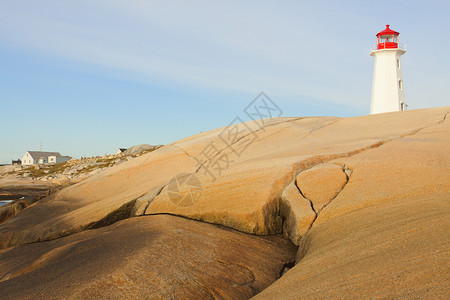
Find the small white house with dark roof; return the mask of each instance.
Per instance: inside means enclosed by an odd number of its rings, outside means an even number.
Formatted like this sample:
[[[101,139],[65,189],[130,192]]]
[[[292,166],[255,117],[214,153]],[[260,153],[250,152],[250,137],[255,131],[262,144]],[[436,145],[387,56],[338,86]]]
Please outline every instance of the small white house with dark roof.
[[[53,152],[33,151],[27,151],[20,161],[22,161],[22,165],[45,164],[49,164],[58,163],[64,162],[69,160],[72,158],[69,156],[63,156],[58,152]]]

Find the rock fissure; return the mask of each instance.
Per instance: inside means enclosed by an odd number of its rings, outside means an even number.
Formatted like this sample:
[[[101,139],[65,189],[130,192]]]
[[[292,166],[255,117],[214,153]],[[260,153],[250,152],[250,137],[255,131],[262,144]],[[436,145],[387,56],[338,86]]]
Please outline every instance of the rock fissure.
[[[181,147],[176,145],[171,145],[174,147],[175,147],[180,150],[184,153],[190,158],[195,160],[195,158],[194,158],[185,150]]]
[[[281,269],[279,277],[281,277],[286,273],[292,268],[295,266],[295,260],[293,261],[291,261],[284,264]]]
[[[260,142],[264,139],[266,139],[272,136],[276,135],[280,132],[284,130],[286,130],[286,128],[283,128],[283,127],[278,130],[267,135],[260,137],[259,136],[258,142]],[[292,120],[289,120],[281,122],[275,124],[271,124],[270,126],[287,123],[292,123],[297,121],[307,119],[304,117],[300,117]],[[293,123],[295,124],[293,125],[299,125],[297,124]]]
[[[306,166],[303,168],[300,167],[296,172],[299,173],[305,171],[314,167],[319,164],[325,163],[332,160],[345,157],[350,157],[361,153],[365,151],[377,148],[389,142],[401,139],[405,137],[413,135],[427,128],[438,125],[444,122],[449,112],[447,112],[442,119],[435,124],[419,128],[403,135],[398,136],[398,137],[385,140],[382,140],[378,142],[365,147],[347,152],[336,154],[321,156],[317,156],[306,160],[299,163],[300,166]],[[348,173],[349,171],[351,175],[352,170],[348,171],[344,170],[348,177],[349,177]],[[317,164],[313,162],[317,160]]]
[[[317,128],[311,129],[309,133],[304,137],[306,137],[310,135],[315,131],[320,130],[324,128],[332,125],[339,121],[339,118],[338,120],[334,120],[334,121],[330,123]]]
[[[297,181],[296,181],[294,177],[294,184],[296,187],[298,191],[302,197],[309,201],[311,208],[311,209],[316,215],[317,218],[318,213],[314,207],[314,203],[309,199],[305,196],[298,185]]]
[[[184,219],[196,221],[206,223],[211,224],[215,226],[222,227],[226,229],[229,229],[236,230],[236,229],[220,224],[209,222],[205,220],[195,218],[181,215],[173,213],[163,212],[159,212],[155,213],[149,213],[141,216],[143,217],[150,216],[154,216],[163,215],[179,217]]]
[[[147,202],[144,208],[142,213],[138,215],[143,216],[144,216],[146,211],[152,202],[153,202],[154,198],[152,199],[147,201]],[[161,190],[162,192],[162,187]]]
[[[443,118],[438,124],[440,124],[444,122],[444,120],[445,122],[448,115],[450,112],[446,112]]]
[[[351,157],[366,151],[377,148],[387,143],[404,138],[405,137],[413,135],[421,131],[430,127],[438,125],[445,121],[446,117],[449,112],[447,112],[444,116],[442,120],[437,123],[417,129],[407,133],[394,138],[379,141],[365,147],[350,151],[336,154],[324,155],[315,156],[307,159],[298,163],[294,167],[294,173],[299,173],[305,171],[314,167],[321,164],[340,158]]]
[[[161,186],[159,190],[158,190],[154,196],[147,200],[146,206],[144,208],[142,212],[142,213],[138,214],[141,216],[144,216],[146,212],[146,211],[155,198],[160,195],[162,191],[169,183],[169,182]]]
[[[337,190],[335,195],[327,202],[324,205],[321,210],[321,211],[327,207],[340,193],[345,187],[349,181],[350,179],[350,177],[353,171],[351,168],[345,165],[343,165],[342,169],[343,171],[346,176],[346,181],[342,187]],[[346,170],[350,170],[348,175],[346,171]]]

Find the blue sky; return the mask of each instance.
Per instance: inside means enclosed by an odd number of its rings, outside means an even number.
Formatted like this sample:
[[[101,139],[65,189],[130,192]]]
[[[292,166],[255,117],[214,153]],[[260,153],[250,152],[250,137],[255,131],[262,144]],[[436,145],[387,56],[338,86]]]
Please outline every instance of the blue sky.
[[[119,147],[127,147],[137,144],[166,144],[189,135],[227,125],[263,90],[284,112],[284,116],[349,116],[364,115],[369,113],[374,58],[369,56],[370,47],[375,43],[375,35],[388,24],[400,34],[401,43],[406,43],[407,49],[402,62],[406,99],[410,109],[449,105],[448,89],[450,64],[449,1],[148,1],[81,0],[75,1],[0,1],[0,164],[20,157],[28,150],[37,150],[40,141],[45,151],[57,151],[74,157],[111,154]]]

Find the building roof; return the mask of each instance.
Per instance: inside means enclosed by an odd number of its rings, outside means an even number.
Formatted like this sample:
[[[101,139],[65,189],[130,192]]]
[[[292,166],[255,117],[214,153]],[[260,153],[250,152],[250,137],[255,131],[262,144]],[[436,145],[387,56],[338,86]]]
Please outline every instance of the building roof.
[[[62,155],[58,152],[52,152],[34,151],[28,151],[32,158],[37,160],[38,159],[42,157],[46,157],[46,158],[50,156],[55,156],[59,157]]]
[[[390,25],[386,25],[386,29],[384,29],[384,30],[380,32],[376,35],[377,37],[381,35],[389,35],[387,34],[399,35],[399,32],[393,31],[395,30],[390,29]]]

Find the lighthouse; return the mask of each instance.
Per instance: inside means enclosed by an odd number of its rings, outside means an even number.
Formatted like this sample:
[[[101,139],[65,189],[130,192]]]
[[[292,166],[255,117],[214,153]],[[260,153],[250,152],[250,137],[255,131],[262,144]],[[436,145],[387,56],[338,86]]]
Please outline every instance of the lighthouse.
[[[370,114],[374,114],[381,113],[406,110],[407,106],[405,102],[401,57],[406,51],[406,49],[399,47],[399,33],[389,28],[387,24],[385,29],[377,34],[377,47],[369,54],[375,58],[372,92]]]

